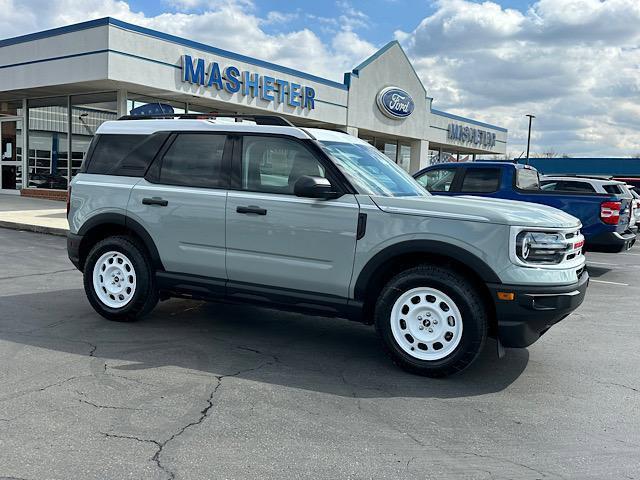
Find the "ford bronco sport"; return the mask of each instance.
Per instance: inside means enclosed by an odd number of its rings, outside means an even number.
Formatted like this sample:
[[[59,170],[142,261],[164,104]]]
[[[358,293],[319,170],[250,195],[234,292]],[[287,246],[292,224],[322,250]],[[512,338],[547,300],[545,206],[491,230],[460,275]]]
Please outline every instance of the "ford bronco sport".
[[[447,198],[430,195],[405,172],[365,141],[337,131],[297,128],[278,116],[236,116],[233,122],[219,116],[203,118],[182,115],[163,118],[124,119],[102,123],[91,145],[80,173],[70,182],[68,256],[84,275],[84,285],[89,302],[98,313],[110,320],[132,321],[150,312],[161,298],[179,297],[235,301],[328,316],[337,316],[374,324],[393,360],[406,370],[428,376],[444,376],[464,369],[475,360],[489,334],[497,338],[499,346],[526,347],[582,303],[588,283],[579,220],[554,208],[513,201],[477,198]]]

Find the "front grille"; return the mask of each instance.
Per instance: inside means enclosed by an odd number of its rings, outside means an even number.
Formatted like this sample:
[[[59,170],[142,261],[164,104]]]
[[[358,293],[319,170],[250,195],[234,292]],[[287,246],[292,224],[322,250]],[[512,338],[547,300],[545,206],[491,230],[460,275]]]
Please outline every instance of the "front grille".
[[[576,231],[565,232],[563,235],[565,241],[567,245],[567,249],[563,260],[561,264],[566,261],[574,260],[578,257],[583,255],[582,251],[584,246],[584,238],[579,229],[574,230]]]

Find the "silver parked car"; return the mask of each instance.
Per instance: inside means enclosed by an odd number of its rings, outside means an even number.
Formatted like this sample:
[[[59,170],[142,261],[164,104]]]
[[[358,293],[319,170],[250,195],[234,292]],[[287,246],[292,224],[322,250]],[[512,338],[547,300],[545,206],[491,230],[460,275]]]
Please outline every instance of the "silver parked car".
[[[159,300],[175,296],[251,303],[327,316],[337,316],[374,324],[393,360],[406,370],[429,376],[443,376],[465,369],[477,356],[490,334],[509,347],[526,347],[582,303],[588,283],[579,220],[547,206],[480,198],[446,198],[432,196],[388,158],[361,139],[336,131],[296,128],[280,117],[262,116],[232,123],[216,118],[182,117],[163,119],[124,119],[101,124],[80,173],[71,181],[68,247],[70,260],[83,272],[86,294],[95,311],[110,320],[132,321],[151,311]]]

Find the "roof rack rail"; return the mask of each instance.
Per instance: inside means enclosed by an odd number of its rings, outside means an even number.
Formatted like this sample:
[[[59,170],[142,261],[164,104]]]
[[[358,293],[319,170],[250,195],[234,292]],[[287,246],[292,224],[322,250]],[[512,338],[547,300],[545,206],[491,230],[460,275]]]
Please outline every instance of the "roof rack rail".
[[[555,174],[547,174],[544,176],[553,177],[569,177],[585,179],[608,180],[612,180],[614,176],[608,175],[601,175],[593,174],[595,175],[582,174],[560,173]]]
[[[295,127],[292,123],[284,117],[276,115],[260,114],[230,114],[208,113],[198,113],[194,114],[163,114],[141,115],[127,115],[119,117],[118,120],[137,120],[160,119],[194,119],[199,120],[204,119],[229,118],[234,118],[237,122],[244,119],[253,121],[259,125],[284,126],[288,126]]]

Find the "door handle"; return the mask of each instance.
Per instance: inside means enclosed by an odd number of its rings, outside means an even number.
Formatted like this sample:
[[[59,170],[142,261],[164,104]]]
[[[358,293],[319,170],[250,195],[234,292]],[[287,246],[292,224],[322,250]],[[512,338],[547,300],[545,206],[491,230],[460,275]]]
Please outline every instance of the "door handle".
[[[256,206],[238,206],[236,209],[237,213],[246,214],[250,214],[265,215],[267,214],[267,210],[263,208]]]
[[[153,197],[151,198],[143,198],[142,200],[142,204],[147,205],[151,205],[166,206],[168,205],[168,201],[164,199],[157,197]]]

